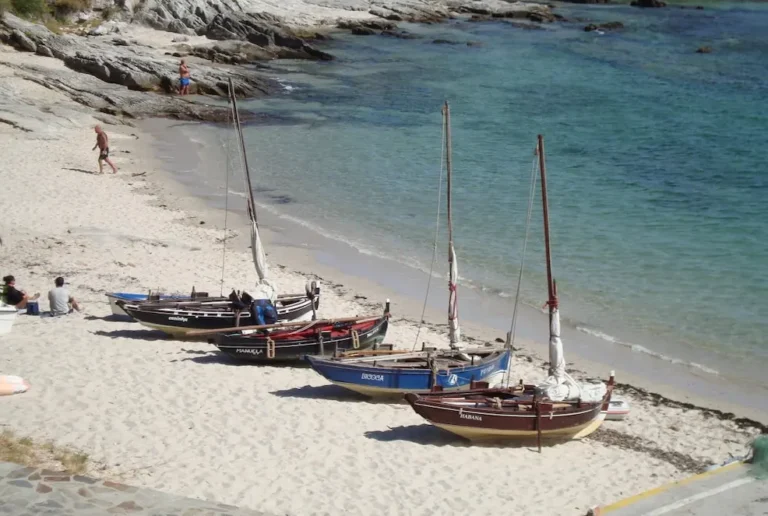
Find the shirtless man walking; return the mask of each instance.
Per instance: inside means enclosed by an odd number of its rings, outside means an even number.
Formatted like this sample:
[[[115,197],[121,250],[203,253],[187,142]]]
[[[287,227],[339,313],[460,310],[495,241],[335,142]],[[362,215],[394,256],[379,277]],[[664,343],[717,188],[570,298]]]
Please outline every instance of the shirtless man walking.
[[[109,157],[109,153],[108,136],[98,124],[95,129],[97,136],[96,143],[92,150],[94,150],[98,147],[100,151],[98,159],[99,170],[99,174],[103,174],[103,165],[102,161],[106,161],[112,169],[113,173],[117,173],[117,168],[112,162]]]
[[[188,95],[189,93],[190,75],[189,68],[186,64],[184,59],[181,59],[179,67],[179,73],[180,77],[179,82],[179,95]]]

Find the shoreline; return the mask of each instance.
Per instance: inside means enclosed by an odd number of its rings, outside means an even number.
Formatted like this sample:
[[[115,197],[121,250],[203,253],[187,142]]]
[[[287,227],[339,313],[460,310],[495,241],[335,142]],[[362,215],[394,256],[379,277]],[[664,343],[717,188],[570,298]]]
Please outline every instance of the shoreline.
[[[258,215],[269,262],[299,273],[310,279],[330,280],[342,292],[371,303],[383,303],[386,298],[391,300],[394,319],[416,325],[421,313],[428,276],[425,272],[395,261],[362,253],[353,247],[301,225],[283,212],[280,204],[270,206],[267,199],[256,199],[261,208]],[[768,412],[758,407],[733,403],[734,393],[741,390],[721,377],[695,371],[582,333],[577,327],[563,323],[563,335],[569,368],[584,376],[606,379],[610,370],[617,371],[617,382],[638,390],[646,397],[664,400],[721,414],[727,419],[742,419],[762,425],[768,424]],[[223,220],[222,194],[224,187],[221,176],[205,172],[226,163],[225,156],[213,137],[221,138],[226,129],[185,124],[181,128],[164,120],[147,120],[138,125],[153,135],[155,154],[161,162],[171,147],[191,161],[204,160],[199,166],[181,163],[184,173],[166,173],[164,180],[183,189],[183,194],[175,198],[181,208],[205,219]],[[498,300],[496,296],[463,286],[459,281],[460,321],[464,335],[478,341],[493,342],[504,338],[511,320],[513,300]],[[545,313],[525,304],[519,310],[516,346],[542,368],[547,359],[547,325]],[[432,278],[425,320],[429,326],[444,333],[448,330],[442,306],[448,304],[442,278]],[[244,201],[240,200],[241,206],[236,207],[239,227],[245,227]],[[185,127],[195,127],[194,143],[185,131]],[[243,191],[238,177],[229,190]],[[252,169],[254,184],[258,184],[258,163]],[[243,234],[238,244],[243,250],[249,246]],[[438,250],[437,261],[443,257]]]

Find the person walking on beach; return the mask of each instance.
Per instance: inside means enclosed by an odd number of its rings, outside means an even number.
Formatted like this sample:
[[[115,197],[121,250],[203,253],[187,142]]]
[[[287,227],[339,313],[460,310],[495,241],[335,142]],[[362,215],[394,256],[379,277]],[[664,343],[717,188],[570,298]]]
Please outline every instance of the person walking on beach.
[[[185,95],[189,94],[190,74],[189,68],[186,64],[184,59],[181,59],[179,67],[179,73],[180,77],[179,82],[179,95]]]
[[[76,300],[72,297],[64,286],[65,282],[63,277],[57,277],[55,280],[55,288],[49,291],[48,296],[51,314],[54,316],[66,315],[72,312],[73,310],[80,311],[80,307]]]
[[[28,302],[37,300],[39,297],[39,293],[30,298],[25,291],[16,289],[15,286],[15,276],[9,275],[3,278],[4,283],[3,292],[3,300],[6,304],[11,305],[18,309],[23,309],[27,307]]]
[[[98,159],[99,170],[99,174],[103,174],[103,165],[102,161],[106,161],[112,169],[113,173],[117,173],[117,168],[112,162],[109,157],[109,143],[107,134],[102,129],[100,125],[98,125],[94,128],[97,135],[96,143],[92,150],[94,150],[98,147],[100,151]]]

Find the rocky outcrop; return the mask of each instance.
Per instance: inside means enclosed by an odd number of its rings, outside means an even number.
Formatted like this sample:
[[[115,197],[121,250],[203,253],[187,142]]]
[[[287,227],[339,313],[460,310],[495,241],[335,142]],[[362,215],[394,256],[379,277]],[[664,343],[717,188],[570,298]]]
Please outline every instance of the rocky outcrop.
[[[230,13],[226,15],[217,14],[204,29],[199,30],[200,34],[214,40],[238,40],[247,41],[263,48],[277,57],[287,58],[331,60],[332,56],[313,47],[287,27],[282,26],[270,16],[261,14],[246,14]],[[312,34],[316,40],[324,36],[318,34]]]
[[[42,26],[30,23],[7,14],[0,26],[0,39],[23,51],[29,51],[42,47],[47,49],[43,52],[63,61],[66,66],[75,71],[91,75],[107,83],[119,84],[132,90],[145,91],[161,91],[169,93],[175,90],[178,73],[178,60],[153,54],[145,48],[138,49],[123,38],[115,38],[111,40],[78,37],[73,35],[57,35]],[[279,85],[255,72],[244,69],[230,70],[197,64],[193,66],[194,79],[190,92],[226,96],[227,79],[232,78],[237,94],[250,97],[259,96],[278,89]],[[23,44],[16,35],[20,32],[26,36]]]
[[[26,51],[33,52],[37,52],[37,45],[28,37],[24,33],[18,29],[12,29],[10,35],[10,39],[12,43],[16,45],[20,49]]]
[[[165,117],[182,120],[225,122],[229,120],[229,109],[225,107],[208,105],[200,101],[181,97],[142,93],[111,83],[106,83],[94,76],[80,73],[67,69],[58,69],[42,68],[31,64],[14,66],[16,75],[52,90],[60,92],[82,105],[102,113],[96,117],[114,124],[125,118]],[[250,115],[245,111],[242,116],[247,120]]]
[[[479,5],[462,5],[457,8],[457,12],[470,14],[479,17],[482,21],[483,17],[490,18],[496,18],[528,20],[540,23],[548,23],[554,21],[555,17],[548,6],[536,4],[523,4],[513,7],[507,7],[493,8],[481,4]]]

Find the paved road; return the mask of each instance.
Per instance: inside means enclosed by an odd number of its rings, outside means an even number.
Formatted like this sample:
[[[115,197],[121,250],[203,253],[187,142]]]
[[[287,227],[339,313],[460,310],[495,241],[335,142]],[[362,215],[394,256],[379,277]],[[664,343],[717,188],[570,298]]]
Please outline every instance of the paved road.
[[[657,488],[612,504],[593,509],[592,513],[596,516],[732,516],[768,516],[768,479],[757,479],[751,472],[749,466],[742,463],[735,463],[728,466]]]
[[[213,502],[180,497],[156,491],[61,472],[28,468],[10,463],[0,462],[0,514],[43,516],[101,516],[117,514],[134,514],[138,516],[185,516],[189,515],[232,516],[266,516],[262,513]]]

